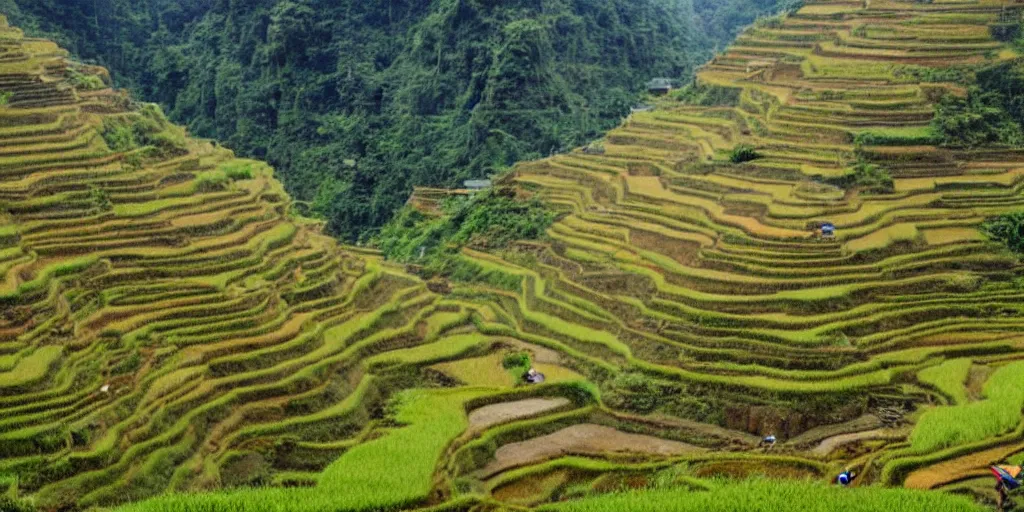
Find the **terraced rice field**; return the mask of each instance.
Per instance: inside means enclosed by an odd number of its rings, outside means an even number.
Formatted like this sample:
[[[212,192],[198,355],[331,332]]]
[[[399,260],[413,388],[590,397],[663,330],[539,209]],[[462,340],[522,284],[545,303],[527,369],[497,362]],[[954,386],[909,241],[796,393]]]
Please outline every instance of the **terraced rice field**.
[[[45,510],[126,506],[126,510],[500,510],[506,506],[575,510],[646,510],[671,502],[680,510],[768,510],[803,499],[822,510],[974,510],[995,498],[983,466],[1024,451],[1019,375],[1024,354],[1024,299],[1020,263],[978,234],[984,217],[1024,207],[1020,186],[1024,152],[996,149],[967,152],[926,145],[854,147],[857,133],[896,129],[911,138],[930,123],[935,88],[963,92],[956,84],[920,84],[907,79],[903,66],[979,65],[1010,56],[987,28],[1024,6],[996,0],[920,3],[876,0],[812,2],[786,19],[753,27],[698,75],[697,83],[739,90],[736,106],[687,106],[667,97],[607,135],[603,155],[576,152],[518,166],[504,184],[530,191],[564,213],[542,242],[525,242],[501,254],[463,250],[462,262],[504,279],[430,284],[368,249],[340,246],[299,215],[268,167],[186,134],[119,91],[74,87],[69,69],[106,79],[104,71],[75,65],[53,44],[25,38],[0,18],[0,90],[14,92],[0,116],[0,484]],[[845,172],[857,153],[892,170],[896,192],[880,195],[841,190],[822,182]],[[526,387],[502,362],[516,352],[526,352],[548,380]],[[107,132],[121,122],[158,126],[138,147],[118,148]],[[857,470],[856,490],[833,489],[823,485],[845,467]],[[731,164],[727,153],[741,143],[753,145],[763,158]],[[825,221],[838,226],[835,239],[821,239],[814,229]],[[770,452],[756,446],[769,433],[781,440]],[[433,209],[445,192],[420,199]],[[877,489],[905,484],[928,492]]]

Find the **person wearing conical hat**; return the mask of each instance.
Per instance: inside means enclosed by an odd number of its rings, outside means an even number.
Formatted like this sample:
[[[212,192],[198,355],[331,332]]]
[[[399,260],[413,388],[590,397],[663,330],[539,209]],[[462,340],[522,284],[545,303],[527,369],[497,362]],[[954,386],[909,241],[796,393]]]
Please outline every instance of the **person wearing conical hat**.
[[[997,510],[1002,511],[1012,507],[1008,497],[1009,491],[1019,488],[1022,484],[1018,479],[1022,472],[1022,466],[999,465],[989,467],[997,481],[995,488],[997,495]]]

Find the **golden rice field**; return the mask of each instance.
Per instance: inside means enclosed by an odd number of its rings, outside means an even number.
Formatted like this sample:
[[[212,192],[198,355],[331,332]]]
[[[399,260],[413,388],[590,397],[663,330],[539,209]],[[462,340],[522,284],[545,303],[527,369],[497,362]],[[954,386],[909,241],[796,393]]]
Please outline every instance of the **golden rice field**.
[[[1021,263],[978,231],[986,217],[1023,208],[1024,153],[1008,149],[958,150],[926,144],[854,146],[864,131],[912,141],[927,132],[937,88],[962,94],[961,85],[910,81],[904,68],[979,65],[1013,57],[987,28],[1024,8],[1010,0],[908,1],[811,1],[787,18],[757,24],[698,74],[697,85],[735,89],[736,102],[696,107],[667,96],[606,135],[603,154],[578,151],[518,165],[504,180],[564,213],[542,239],[499,252],[462,251],[462,264],[480,269],[476,281],[429,282],[364,247],[341,246],[298,212],[269,167],[188,135],[155,109],[109,87],[106,71],[73,63],[52,43],[26,38],[0,16],[0,92],[11,92],[0,118],[0,494],[43,510],[219,511],[224,510],[450,511],[549,510],[780,510],[799,501],[806,510],[983,510],[995,501],[986,465],[1024,455],[1024,293]],[[880,194],[828,185],[859,156],[891,170],[894,191]],[[548,378],[543,384],[524,385],[509,355],[524,356]],[[762,157],[737,165],[728,155],[739,144],[752,145]],[[827,485],[844,468],[857,471],[854,490]],[[432,190],[412,202],[432,211],[449,193]],[[821,238],[815,228],[828,221],[838,228],[835,238]],[[757,447],[768,433],[780,439],[772,450]]]

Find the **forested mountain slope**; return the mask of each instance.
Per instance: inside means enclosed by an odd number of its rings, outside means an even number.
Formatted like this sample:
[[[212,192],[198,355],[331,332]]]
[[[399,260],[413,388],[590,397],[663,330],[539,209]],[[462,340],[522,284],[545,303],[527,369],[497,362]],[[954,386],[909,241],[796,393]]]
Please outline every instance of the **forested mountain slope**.
[[[138,96],[160,103],[173,120],[187,125],[193,134],[218,139],[243,155],[265,159],[277,168],[288,190],[299,199],[310,201],[334,233],[351,239],[387,221],[415,185],[452,185],[466,178],[483,177],[515,162],[575,147],[616,125],[634,103],[645,82],[658,75],[686,81],[715,47],[725,46],[736,28],[775,8],[776,0],[718,2],[698,1],[699,17],[688,0],[522,0],[495,2],[476,0],[311,1],[307,0],[202,1],[138,0],[0,0],[0,9],[32,34],[54,38],[78,56],[109,67],[118,85],[131,87]]]

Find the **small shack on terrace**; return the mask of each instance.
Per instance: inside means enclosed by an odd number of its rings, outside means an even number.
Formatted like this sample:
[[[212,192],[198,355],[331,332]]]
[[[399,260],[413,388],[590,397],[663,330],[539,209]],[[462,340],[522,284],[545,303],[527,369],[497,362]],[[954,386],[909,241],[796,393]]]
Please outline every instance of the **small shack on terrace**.
[[[665,95],[672,91],[673,87],[671,78],[653,78],[647,85],[648,92],[655,95]]]
[[[747,62],[746,67],[746,72],[749,73],[756,71],[770,69],[774,67],[777,63],[777,60],[762,59],[760,60],[752,60]]]
[[[472,180],[465,180],[463,184],[464,188],[471,193],[482,191],[492,188],[492,180],[488,179],[474,179]]]
[[[584,154],[595,155],[605,155],[605,149],[604,144],[598,141],[595,141],[588,145],[583,148],[582,151]]]

